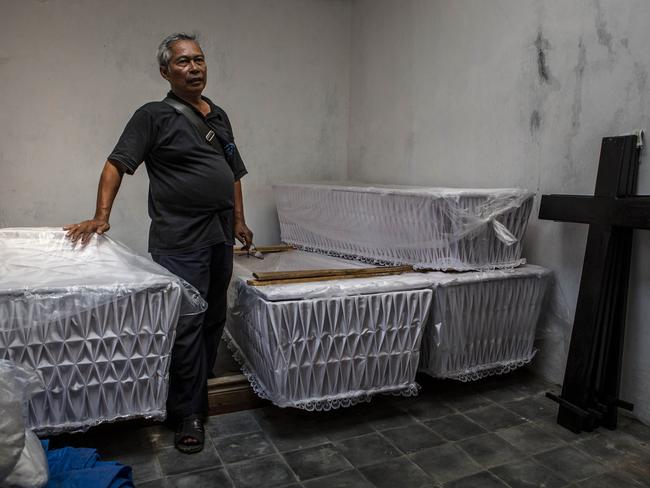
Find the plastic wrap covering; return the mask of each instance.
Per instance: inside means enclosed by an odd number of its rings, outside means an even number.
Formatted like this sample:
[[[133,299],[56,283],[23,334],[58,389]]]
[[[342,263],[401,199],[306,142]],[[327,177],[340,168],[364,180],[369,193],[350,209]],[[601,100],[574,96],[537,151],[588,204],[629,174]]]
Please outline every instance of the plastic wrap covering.
[[[0,360],[0,439],[0,487],[16,487],[35,488],[44,486],[48,480],[48,467],[44,452],[39,440],[30,430],[25,428],[25,418],[27,411],[27,404],[32,395],[41,388],[41,380],[35,372],[26,369],[10,361]]]
[[[398,275],[252,287],[242,284],[255,271],[287,271],[291,270],[353,268],[364,266],[356,262],[300,251],[267,255],[263,261],[243,256],[235,260],[235,281],[242,290],[231,297],[231,303],[237,303],[237,295],[246,294],[255,303],[292,303],[307,307],[316,299],[331,300],[349,297],[428,289],[433,291],[431,310],[427,320],[422,346],[420,369],[430,375],[465,380],[474,380],[488,375],[508,372],[529,362],[535,355],[534,345],[535,333],[545,293],[551,281],[550,271],[539,266],[525,265],[518,268],[458,273],[430,272],[406,273]],[[233,321],[255,329],[265,319],[250,314],[245,320]],[[247,339],[242,337],[238,349],[245,348]],[[321,320],[317,314],[309,317],[314,321]],[[249,333],[238,329],[236,333],[241,335]]]
[[[417,267],[440,270],[471,270],[513,267],[521,264],[521,241],[525,232],[533,200],[533,193],[519,189],[467,189],[363,186],[316,183],[312,184],[282,184],[274,187],[282,238],[285,242],[304,249],[381,264],[412,264]]]
[[[236,264],[234,278],[231,284],[229,312],[226,337],[258,394],[279,406],[290,406],[312,410],[326,410],[366,400],[373,394],[395,392],[409,395],[417,392],[415,379],[424,324],[430,308],[432,292],[428,289],[347,296],[329,296],[306,300],[269,301],[263,298],[264,289],[277,287],[250,287],[244,281],[251,275],[249,271]],[[296,259],[293,253],[286,253],[275,261]],[[248,263],[259,266],[262,262],[251,259]]]
[[[198,313],[205,310],[205,304],[196,290],[155,263],[136,255],[120,244],[104,236],[94,236],[86,247],[75,246],[58,229],[1,229],[0,234],[0,357],[37,370],[45,382],[30,402],[27,424],[40,433],[80,430],[104,421],[136,417],[163,418],[168,385],[167,372],[178,314]]]
[[[250,292],[258,295],[265,300],[270,301],[296,300],[366,294],[395,291],[406,291],[430,287],[434,281],[431,276],[445,276],[445,273],[407,273],[396,275],[349,279],[317,281],[293,284],[284,284],[250,287]],[[253,272],[287,271],[301,270],[369,268],[366,264],[311,252],[295,251],[264,255],[264,260],[255,259],[254,257],[240,256],[235,260],[234,276],[238,276],[240,280],[250,279]]]
[[[432,311],[422,343],[421,370],[432,376],[457,379],[465,381],[478,379],[487,375],[504,373],[529,362],[535,354],[534,344],[536,328],[545,294],[550,281],[550,271],[537,266],[527,265],[513,270],[498,270],[450,275],[436,283]]]

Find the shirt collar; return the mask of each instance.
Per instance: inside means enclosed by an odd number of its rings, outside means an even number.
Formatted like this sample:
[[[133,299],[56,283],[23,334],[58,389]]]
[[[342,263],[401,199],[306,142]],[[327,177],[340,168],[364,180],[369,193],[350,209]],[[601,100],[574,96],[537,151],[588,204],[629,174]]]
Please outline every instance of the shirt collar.
[[[170,90],[167,95],[169,97],[182,103],[190,108],[202,117],[208,118],[212,116],[216,112],[215,109],[216,106],[214,104],[209,98],[202,95],[201,98],[209,104],[210,108],[210,112],[205,116],[198,110],[193,106],[181,98],[176,95]]]

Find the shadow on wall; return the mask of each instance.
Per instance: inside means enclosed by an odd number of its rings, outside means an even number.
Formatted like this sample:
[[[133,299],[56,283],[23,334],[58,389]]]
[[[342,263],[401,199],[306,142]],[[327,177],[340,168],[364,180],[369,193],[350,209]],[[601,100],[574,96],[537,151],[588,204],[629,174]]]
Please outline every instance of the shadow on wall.
[[[547,292],[536,332],[535,347],[539,350],[535,362],[535,368],[545,372],[544,376],[557,383],[562,383],[568,354],[573,322],[571,315],[571,310],[561,287],[555,275]]]

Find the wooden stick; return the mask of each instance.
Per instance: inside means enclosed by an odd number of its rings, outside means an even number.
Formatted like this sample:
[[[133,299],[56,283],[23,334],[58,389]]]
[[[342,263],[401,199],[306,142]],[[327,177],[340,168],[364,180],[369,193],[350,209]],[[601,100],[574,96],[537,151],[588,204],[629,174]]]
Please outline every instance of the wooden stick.
[[[396,274],[413,271],[412,266],[398,266],[394,267],[382,267],[360,268],[328,269],[301,270],[291,271],[263,272],[254,272],[253,275],[258,281],[273,281],[289,279],[332,277],[352,276],[353,277],[371,276],[379,273],[384,274],[390,273]]]
[[[264,254],[269,253],[273,253],[291,251],[295,249],[293,246],[287,245],[282,244],[280,245],[275,245],[255,247],[256,250]],[[237,247],[234,251],[235,255],[247,254],[248,251]]]
[[[324,281],[347,279],[388,276],[406,273],[415,271],[410,267],[402,267],[407,269],[398,270],[387,268],[373,268],[378,270],[372,273],[368,272],[358,275],[354,275],[350,274],[346,275],[340,275],[320,276],[293,278],[287,278],[271,280],[248,280],[246,284],[253,286],[279,285],[286,284],[291,284],[308,283]]]

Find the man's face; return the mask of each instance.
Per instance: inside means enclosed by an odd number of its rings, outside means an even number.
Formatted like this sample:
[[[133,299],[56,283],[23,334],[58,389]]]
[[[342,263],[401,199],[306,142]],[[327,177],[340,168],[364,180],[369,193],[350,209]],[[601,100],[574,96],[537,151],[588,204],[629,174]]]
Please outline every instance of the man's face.
[[[207,77],[207,68],[203,52],[195,42],[188,40],[181,40],[174,42],[171,46],[172,55],[168,66],[160,68],[161,75],[170,83],[172,91],[176,93],[201,94],[206,85]]]

